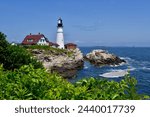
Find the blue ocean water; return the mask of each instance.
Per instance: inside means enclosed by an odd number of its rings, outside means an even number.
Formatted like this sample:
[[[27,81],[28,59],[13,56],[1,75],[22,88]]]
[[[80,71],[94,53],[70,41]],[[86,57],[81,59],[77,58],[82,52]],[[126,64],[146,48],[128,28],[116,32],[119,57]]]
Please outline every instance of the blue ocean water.
[[[77,76],[76,78],[69,80],[72,82],[74,82],[83,78],[87,78],[91,77],[102,78],[101,75],[105,74],[103,73],[108,73],[114,71],[125,71],[129,70],[132,77],[133,76],[137,79],[138,83],[137,86],[138,92],[142,94],[146,94],[150,95],[150,48],[142,47],[80,47],[80,49],[83,53],[84,55],[90,52],[95,49],[102,49],[106,50],[110,53],[112,53],[126,60],[127,62],[128,63],[118,66],[110,66],[96,67],[90,64],[89,62],[85,62],[84,67],[82,70],[78,71]],[[114,78],[106,78],[109,79],[119,81],[124,77],[117,76]]]

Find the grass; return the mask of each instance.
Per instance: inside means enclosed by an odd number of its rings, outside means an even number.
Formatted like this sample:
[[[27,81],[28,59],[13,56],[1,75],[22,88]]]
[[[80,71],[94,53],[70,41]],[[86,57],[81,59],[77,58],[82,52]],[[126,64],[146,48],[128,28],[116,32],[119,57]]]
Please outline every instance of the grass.
[[[56,48],[50,46],[38,45],[32,45],[30,46],[22,46],[25,48],[31,50],[36,49],[41,50],[45,50],[45,54],[48,54],[49,52],[50,51],[59,55],[61,54],[65,54],[69,57],[71,57],[73,54],[74,53],[66,49],[62,49]]]

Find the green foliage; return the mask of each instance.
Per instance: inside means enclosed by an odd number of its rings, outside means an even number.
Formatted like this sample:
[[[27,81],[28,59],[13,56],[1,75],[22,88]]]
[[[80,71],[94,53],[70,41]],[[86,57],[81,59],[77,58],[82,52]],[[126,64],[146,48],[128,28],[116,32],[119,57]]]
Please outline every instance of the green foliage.
[[[9,44],[6,40],[6,35],[1,32],[0,31],[0,51],[3,51],[1,49],[2,49],[8,46]]]
[[[33,99],[40,100],[38,99],[47,100],[84,100],[115,100],[124,100],[129,99],[127,100],[138,99],[148,99],[149,97],[150,96],[143,95],[139,95],[136,91],[136,82],[135,78],[131,78],[128,74],[124,79],[119,82],[103,80],[99,80],[94,78],[84,79],[75,83],[76,84],[72,84],[65,80],[63,78],[56,74],[51,74],[47,73],[45,69],[36,69],[31,65],[26,65],[24,66],[23,66],[19,69],[12,71],[4,71],[2,66],[0,66],[0,99],[29,99]]]
[[[76,83],[75,86],[77,87],[86,88],[85,92],[86,96],[85,96],[86,98],[84,99],[95,99],[98,100],[96,99],[104,100],[102,99],[107,100],[122,100],[131,99],[129,100],[135,99],[133,100],[139,99],[143,99],[143,96],[138,94],[136,91],[136,80],[135,78],[131,78],[128,74],[126,77],[119,82],[114,81],[100,80],[93,78],[91,78],[87,80],[82,80]]]
[[[66,90],[64,89],[69,89],[70,85],[71,87],[72,85],[63,80],[61,77],[56,74],[50,74],[45,71],[45,69],[34,69],[34,67],[32,65],[26,66],[27,65],[23,66],[19,69],[12,72],[13,71],[3,71],[3,69],[4,68],[0,67],[0,99],[63,99],[67,98],[67,95],[65,95]]]
[[[29,46],[23,46],[28,49],[33,49],[46,50],[55,51],[59,53],[64,53],[68,50],[64,49],[54,48],[54,47],[43,45],[33,45]]]
[[[6,54],[7,52],[6,53],[7,49],[5,48],[7,48],[9,44],[6,40],[6,35],[4,35],[1,31],[0,33],[0,63],[2,63],[2,61],[6,60],[5,52]]]
[[[12,70],[20,68],[23,65],[27,65],[31,63],[35,68],[43,68],[42,64],[36,60],[37,59],[32,58],[31,54],[23,48],[18,46],[11,46],[6,40],[6,36],[2,33],[0,33],[0,64],[3,64],[3,67],[8,70]]]
[[[68,55],[68,57],[72,56],[73,52],[69,51],[66,49],[61,49],[48,46],[40,45],[33,45],[29,46],[22,46],[25,48],[29,50],[37,49],[40,50],[45,50],[45,53],[48,54],[52,53],[55,54],[60,55],[64,54]]]
[[[52,47],[44,45],[25,45],[22,47],[29,49],[43,49],[41,50],[45,49],[43,50],[48,50],[52,48]]]
[[[31,64],[36,68],[43,68],[42,64],[32,57],[30,53],[29,55],[29,52],[23,48],[22,48],[18,46],[8,46],[7,49],[6,53],[7,51],[6,55],[5,53],[6,58],[3,62],[2,60],[5,69],[11,70],[20,68],[22,65],[26,65]]]

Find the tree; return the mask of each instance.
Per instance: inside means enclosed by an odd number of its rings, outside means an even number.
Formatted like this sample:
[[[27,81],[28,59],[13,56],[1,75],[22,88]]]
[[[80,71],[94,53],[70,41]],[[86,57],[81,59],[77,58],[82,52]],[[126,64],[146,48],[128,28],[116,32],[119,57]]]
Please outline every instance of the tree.
[[[13,46],[8,43],[6,39],[6,35],[0,32],[0,64],[3,64],[3,67],[8,70],[12,70],[20,68],[22,65],[26,65],[31,64],[36,68],[43,68],[42,64],[32,57],[30,53],[25,49],[19,46]]]
[[[9,44],[6,39],[6,35],[1,32],[0,33],[0,64],[4,64],[3,63],[6,59],[6,55],[7,51],[6,53],[7,50],[7,46],[8,48]]]
[[[6,58],[3,62],[4,68],[10,70],[18,69],[19,68],[24,65],[32,64],[35,68],[43,68],[42,64],[39,62],[34,58],[32,56],[25,48],[17,46],[8,46],[7,48],[7,52],[5,54],[5,58]]]
[[[6,48],[9,44],[6,39],[6,35],[4,33],[0,32],[0,48]]]

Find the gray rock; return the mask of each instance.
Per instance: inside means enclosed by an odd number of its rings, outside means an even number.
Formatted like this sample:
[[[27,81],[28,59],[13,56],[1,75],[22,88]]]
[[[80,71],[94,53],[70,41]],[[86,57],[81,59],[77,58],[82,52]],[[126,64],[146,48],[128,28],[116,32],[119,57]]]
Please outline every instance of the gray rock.
[[[70,57],[69,55],[68,57],[67,52],[62,53],[58,53],[55,51],[49,50],[51,51],[47,50],[42,50],[34,49],[33,48],[32,53],[35,57],[36,58],[40,61],[41,61],[43,65],[48,71],[52,72],[56,72],[58,73],[65,78],[71,78],[76,75],[77,71],[82,68],[83,68],[84,63],[83,59],[83,55],[79,49],[78,48],[74,50],[66,50],[69,51],[72,53]]]
[[[126,61],[121,59],[115,55],[113,54],[111,54],[104,50],[93,50],[93,51],[89,53],[84,57],[85,59],[86,60],[93,64],[97,66],[108,65],[118,65],[122,63],[125,63]]]

